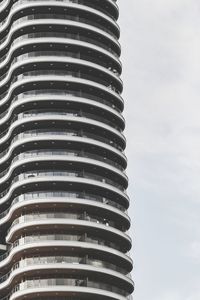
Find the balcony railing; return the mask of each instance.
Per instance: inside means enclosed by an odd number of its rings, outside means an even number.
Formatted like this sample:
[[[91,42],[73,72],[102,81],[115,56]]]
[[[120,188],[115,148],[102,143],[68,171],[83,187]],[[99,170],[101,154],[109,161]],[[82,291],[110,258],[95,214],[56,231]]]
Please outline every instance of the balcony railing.
[[[51,201],[58,198],[61,199],[67,199],[65,198],[74,199],[84,199],[101,203],[118,209],[123,212],[127,214],[127,212],[124,206],[108,198],[97,195],[92,195],[87,193],[79,192],[62,192],[60,191],[52,192],[46,191],[48,192],[36,192],[26,193],[14,198],[12,202],[11,201],[11,206],[0,214],[0,219],[4,218],[9,212],[11,207],[18,203],[25,201],[33,200],[38,199],[48,199]]]

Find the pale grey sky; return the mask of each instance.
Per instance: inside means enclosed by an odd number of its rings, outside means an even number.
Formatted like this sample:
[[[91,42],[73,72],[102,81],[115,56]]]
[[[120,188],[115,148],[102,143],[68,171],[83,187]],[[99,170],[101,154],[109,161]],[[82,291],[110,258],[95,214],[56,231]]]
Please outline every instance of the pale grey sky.
[[[123,71],[125,110],[125,115],[127,122],[126,135],[128,142],[126,154],[129,160],[128,174],[130,179],[129,193],[132,203],[130,211],[133,222],[132,228],[134,269],[133,274],[136,286],[134,300],[200,300],[200,148],[200,4],[200,0],[117,0],[120,8],[120,17]]]

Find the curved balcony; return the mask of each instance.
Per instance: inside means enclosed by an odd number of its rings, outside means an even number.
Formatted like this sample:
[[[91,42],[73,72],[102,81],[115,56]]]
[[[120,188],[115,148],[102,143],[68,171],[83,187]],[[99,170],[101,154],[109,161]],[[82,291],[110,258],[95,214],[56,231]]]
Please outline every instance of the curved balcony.
[[[91,212],[86,210],[88,209],[82,210],[80,213],[80,209],[77,209],[77,212],[72,211],[70,212],[71,208],[71,206],[68,212],[63,208],[63,210],[62,214],[59,210],[52,213],[49,208],[45,208],[46,212],[40,212],[40,208],[36,208],[32,209],[32,213],[22,215],[17,218],[16,217],[9,228],[8,233],[12,230],[13,227],[19,224],[26,223],[26,222],[42,220],[53,219],[80,220],[88,222],[93,222],[97,224],[101,224],[118,229],[119,229],[124,232],[126,231],[126,228],[120,224],[118,224],[110,215],[110,218],[99,216],[96,212],[96,211]],[[35,212],[33,211],[36,210]]]
[[[81,151],[75,151],[77,150],[69,151],[65,151],[61,149],[62,150],[52,150],[54,151],[46,150],[47,151],[41,150],[37,150],[29,151],[22,153],[19,154],[14,157],[11,162],[11,165],[0,173],[0,179],[6,175],[7,174],[8,174],[12,166],[12,170],[14,169],[14,165],[19,166],[26,163],[26,162],[30,162],[30,158],[32,163],[33,162],[32,157],[37,159],[33,161],[36,162],[39,160],[37,158],[41,158],[43,157],[50,160],[58,160],[62,159],[64,162],[64,158],[65,159],[76,162],[84,162],[85,159],[88,163],[93,163],[100,166],[105,166],[105,167],[118,173],[123,177],[127,179],[126,175],[124,173],[118,172],[124,170],[122,166],[116,162],[104,156],[105,157],[99,156],[101,155],[91,153],[83,150]],[[99,162],[104,162],[100,165]],[[15,164],[17,161],[19,164]],[[116,170],[115,168],[119,169],[120,170]],[[105,165],[108,164],[109,166]]]
[[[112,20],[116,20],[118,17],[118,8],[115,0],[103,0],[99,1],[97,0],[93,0],[93,2],[82,0],[62,0],[62,2],[68,6],[70,5],[78,8],[79,6],[83,6],[89,8],[87,9],[92,8],[96,11],[102,12],[105,16],[109,16]],[[8,14],[11,9],[22,4],[25,4],[29,2],[28,0],[1,0],[0,3],[1,3],[0,12],[0,18],[2,15],[5,19]],[[46,0],[41,0],[39,1],[38,1],[41,5],[45,4]],[[51,1],[54,2],[60,2],[60,0],[54,0],[56,1]],[[48,0],[49,4],[50,0]]]
[[[76,111],[77,114],[84,113],[88,113],[95,116],[99,117],[101,116],[110,123],[115,124],[115,127],[124,130],[124,119],[122,115],[115,109],[111,106],[106,104],[106,101],[101,101],[105,103],[98,102],[94,99],[88,99],[84,97],[77,93],[74,95],[71,93],[64,96],[64,94],[59,94],[55,92],[54,95],[50,94],[45,95],[41,94],[35,95],[35,97],[26,95],[23,97],[15,97],[10,104],[9,108],[0,114],[0,126],[3,128],[7,127],[11,123],[14,116],[20,113],[30,113],[31,111],[36,112],[45,111],[53,111],[54,108],[56,112],[60,110],[64,111],[68,111],[66,109],[70,111]],[[99,100],[101,98],[96,98]],[[51,105],[51,108],[48,106]]]
[[[51,136],[57,136],[70,137],[71,140],[73,140],[73,137],[82,137],[90,139],[101,142],[101,143],[106,145],[110,145],[114,148],[120,151],[121,150],[122,151],[123,150],[117,142],[112,140],[93,133],[94,129],[93,128],[92,133],[85,130],[72,130],[74,129],[68,130],[59,130],[53,131],[53,128],[51,131],[46,129],[36,129],[34,130],[28,130],[17,134],[17,131],[14,136],[13,134],[9,135],[10,139],[9,137],[10,142],[6,139],[4,139],[4,142],[11,145],[16,141],[22,139],[20,138],[37,137],[39,138],[45,136],[45,135],[50,137],[48,138],[51,138]],[[1,152],[0,153],[0,158],[1,158],[7,154],[9,150],[9,148],[8,148]],[[3,147],[3,142],[2,145]]]
[[[28,280],[31,276],[33,279],[36,275],[39,268],[42,275],[43,272],[47,278],[51,279],[51,272],[55,272],[57,269],[57,276],[61,275],[61,279],[64,274],[70,280],[73,271],[73,277],[78,280],[81,273],[82,273],[82,281],[88,276],[91,281],[93,276],[96,277],[93,282],[95,282],[97,278],[104,283],[107,279],[109,283],[106,283],[105,288],[114,287],[118,284],[122,287],[119,289],[125,293],[125,289],[132,289],[132,283],[130,279],[126,276],[122,275],[118,272],[101,267],[96,267],[91,264],[77,263],[78,264],[73,263],[69,263],[64,260],[60,263],[61,262],[56,262],[56,259],[53,260],[47,259],[42,262],[36,262],[33,266],[31,260],[27,260],[31,263],[28,266],[26,260],[22,261],[18,264],[15,264],[15,269],[7,277],[2,279],[6,279],[0,283],[1,292],[5,289],[13,286],[13,283],[16,277],[22,277],[24,274]],[[110,277],[115,280],[113,284],[109,282]],[[42,282],[43,278],[40,279]],[[52,279],[56,280],[54,277]],[[102,287],[103,290],[103,284]]]
[[[18,134],[14,137],[9,149],[5,149],[0,156],[0,163],[2,167],[2,173],[15,157],[16,156],[27,151],[34,152],[37,148],[40,153],[40,149],[44,149],[44,153],[45,152],[53,148],[56,152],[55,145],[60,148],[61,152],[66,148],[72,150],[76,152],[76,148],[80,153],[80,148],[81,146],[81,151],[85,152],[89,151],[93,155],[103,155],[103,159],[107,161],[107,157],[111,160],[117,163],[116,167],[120,168],[121,165],[124,170],[126,167],[126,158],[124,154],[111,145],[113,143],[105,144],[106,140],[98,141],[96,136],[96,140],[94,135],[86,136],[85,132],[80,133],[72,131],[65,132],[61,131],[53,132],[37,131],[33,131],[33,130]]]
[[[111,52],[105,49],[101,45],[96,42],[96,44],[91,43],[79,35],[67,35],[66,37],[62,36],[54,38],[50,36],[41,38],[37,33],[34,38],[34,34],[30,35],[27,34],[15,39],[7,53],[4,56],[0,57],[0,74],[3,74],[15,59],[17,59],[18,55],[29,54],[29,53],[38,52],[43,53],[62,52],[69,53],[73,58],[77,53],[81,55],[87,60],[89,56],[90,60],[103,66],[109,66],[112,70],[116,69],[117,73],[121,74],[121,63],[118,57]]]
[[[58,269],[59,268],[61,263],[62,265],[66,263],[66,267],[71,268],[70,264],[74,266],[74,265],[78,265],[81,267],[85,265],[89,268],[92,266],[97,268],[106,269],[106,272],[110,270],[121,273],[122,274],[126,274],[127,276],[128,271],[123,268],[107,261],[102,260],[93,258],[94,257],[88,257],[87,255],[75,256],[68,256],[64,255],[60,256],[58,255],[50,256],[52,255],[48,256],[28,257],[13,264],[12,268],[9,272],[4,275],[0,277],[0,285],[11,277],[13,271],[17,270],[15,269],[20,269],[20,273],[25,271],[21,269],[28,267],[38,265],[38,270],[40,267],[40,265],[53,265],[57,264]]]
[[[11,186],[15,183],[30,178],[38,178],[53,177],[60,179],[69,177],[74,179],[76,182],[76,178],[90,179],[93,181],[102,182],[102,183],[115,188],[119,190],[121,192],[125,192],[125,188],[122,184],[120,181],[120,183],[112,179],[107,175],[107,177],[103,176],[104,175],[99,175],[95,173],[89,172],[83,169],[78,170],[74,168],[70,170],[65,171],[61,170],[49,171],[49,167],[45,170],[38,170],[28,171],[14,177],[9,185],[10,186]],[[9,192],[10,188],[7,189],[0,193],[0,196],[3,197]]]
[[[24,176],[25,175],[16,176],[13,181],[9,188],[5,190],[1,193],[1,204],[8,203],[9,200],[12,199],[13,195],[17,196],[17,193],[20,194],[24,191],[28,192],[31,189],[36,189],[39,185],[44,191],[49,185],[49,188],[55,187],[54,188],[58,187],[62,190],[65,190],[65,188],[71,188],[71,190],[80,188],[80,185],[84,189],[90,190],[90,193],[94,194],[94,192],[104,195],[107,195],[108,199],[110,196],[113,202],[115,198],[117,202],[126,207],[130,206],[129,205],[129,199],[125,191],[121,191],[119,188],[114,186],[109,183],[105,183],[104,178],[98,176],[94,179],[93,177],[87,175],[79,173],[82,176],[78,177],[76,175],[72,176],[66,176],[67,172],[63,173],[64,176],[49,176],[45,175],[40,177],[38,176],[36,177],[28,174]]]
[[[107,87],[104,85],[91,80],[83,78],[70,76],[65,77],[57,75],[37,75],[35,76],[27,76],[23,78],[20,78],[20,82],[15,80],[11,85],[7,91],[0,95],[0,99],[1,105],[8,105],[11,100],[11,97],[15,96],[16,94],[20,94],[25,92],[29,92],[31,89],[35,94],[38,91],[48,89],[52,90],[52,95],[54,89],[58,90],[64,88],[64,89],[69,88],[70,91],[72,87],[78,90],[77,93],[81,89],[89,95],[88,91],[92,91],[98,97],[99,94],[103,96],[104,94],[107,99],[109,97],[115,101],[122,103],[121,97],[112,86]]]
[[[30,38],[47,37],[61,37],[74,39],[82,41],[85,41],[105,49],[113,54],[113,55],[118,56],[120,55],[120,47],[116,39],[111,35],[107,33],[102,30],[90,25],[84,24],[84,25],[74,21],[49,19],[39,20],[22,21],[22,23],[18,24],[8,32],[10,34],[2,39],[0,49],[0,53],[2,56],[6,54],[7,50],[11,47],[18,41],[23,39],[26,37]]]
[[[68,253],[68,256],[74,256],[75,254],[80,257],[94,258],[97,257],[103,262],[104,261],[108,262],[110,267],[115,266],[117,272],[123,267],[125,268],[122,274],[128,274],[132,269],[132,261],[130,257],[122,252],[112,247],[115,244],[109,242],[104,239],[93,236],[77,234],[71,235],[51,233],[52,234],[46,235],[39,234],[36,236],[26,236],[17,240],[13,243],[11,243],[7,252],[0,256],[0,266],[3,271],[4,269],[4,274],[9,273],[8,270],[12,268],[12,266],[15,262],[19,260],[23,253],[26,253],[25,257],[34,257],[38,258],[38,252],[36,256],[37,249],[40,249],[41,253],[40,257],[45,256],[55,255],[55,249],[58,256],[59,252],[61,256],[66,256]]]
[[[94,82],[94,84],[98,84],[104,88],[106,87],[106,88],[110,89],[116,93],[119,94],[119,90],[113,82],[109,85],[110,81],[111,82],[109,78],[103,77],[106,79],[102,79],[102,77],[96,77],[95,75],[91,75],[87,73],[82,71],[76,72],[77,71],[71,72],[73,71],[63,72],[62,70],[56,71],[43,70],[41,70],[36,71],[32,71],[21,74],[13,77],[13,79],[11,76],[9,81],[4,83],[3,84],[0,88],[1,94],[0,98],[2,99],[5,97],[9,90],[11,85],[18,81],[29,79],[33,76],[33,80],[35,76],[65,76],[66,80],[69,76],[69,79],[78,78],[80,78],[80,80],[85,80],[89,81],[88,83],[90,86],[90,82]],[[50,62],[49,61],[46,67],[52,66]],[[68,63],[65,67],[69,67]],[[94,69],[92,73],[96,72]],[[90,74],[91,69],[88,71]],[[101,76],[103,76],[102,73]]]
[[[34,36],[24,35],[19,38],[16,38],[13,42],[11,47],[8,51],[4,56],[0,57],[0,74],[4,74],[7,70],[9,66],[16,61],[18,56],[23,55],[34,55],[34,53],[38,53],[40,56],[51,55],[54,53],[60,53],[59,56],[62,54],[67,55],[70,57],[77,57],[77,55],[85,60],[88,60],[104,67],[108,67],[117,75],[121,73],[121,64],[117,57],[110,52],[97,45],[91,44],[88,40],[84,41],[80,40],[80,36],[73,35],[67,38],[63,37],[44,37]]]
[[[18,174],[29,174],[25,176],[31,177],[35,177],[41,174],[48,174],[58,175],[63,174],[63,176],[71,176],[73,170],[75,171],[76,177],[80,177],[82,175],[90,177],[97,178],[101,181],[112,184],[122,190],[126,188],[128,180],[125,174],[114,167],[108,165],[104,162],[99,162],[95,159],[92,159],[90,155],[87,159],[82,152],[79,158],[75,153],[71,152],[67,153],[58,152],[58,155],[43,152],[45,153],[38,154],[37,152],[36,155],[25,155],[21,154],[17,156],[10,167],[1,173],[2,177],[0,179],[1,190],[2,190],[16,180],[12,179]],[[51,161],[55,165],[58,171],[55,172],[55,174],[51,173],[51,168],[49,165]],[[68,171],[68,175],[64,173]],[[112,177],[112,180],[108,179]],[[33,160],[33,156],[35,159]]]
[[[37,205],[37,202],[43,203],[44,208],[46,204],[53,203],[58,206],[61,204],[70,205],[71,208],[77,205],[87,207],[87,206],[91,207],[95,206],[95,209],[97,206],[99,210],[106,210],[104,211],[110,210],[110,212],[113,216],[113,214],[118,215],[118,219],[122,217],[129,222],[130,220],[127,214],[126,208],[117,202],[112,200],[108,198],[97,195],[87,194],[89,193],[57,191],[53,192],[46,191],[40,192],[32,192],[23,194],[13,199],[9,208],[4,211],[0,214],[1,223],[6,222],[14,213],[16,209],[16,211],[20,208],[26,206],[26,207],[31,206]],[[65,202],[67,198],[67,203]]]
[[[1,85],[0,88],[1,90],[5,89],[4,85],[8,85],[10,82],[14,82],[14,77],[21,75],[23,76],[39,74],[39,69],[42,69],[41,75],[48,71],[47,75],[48,74],[56,74],[57,71],[50,71],[49,68],[53,66],[58,69],[57,74],[70,75],[75,77],[86,78],[91,78],[95,81],[107,86],[111,82],[120,92],[122,89],[122,83],[116,70],[99,66],[96,61],[90,62],[90,59],[87,60],[87,56],[82,56],[81,60],[79,54],[76,55],[76,58],[68,56],[64,56],[58,55],[57,57],[53,55],[48,56],[47,54],[44,56],[37,55],[36,56],[37,52],[30,54],[24,54],[13,60],[12,64],[9,69],[9,71],[5,72],[0,78]],[[66,67],[68,68],[68,72],[65,71]],[[61,72],[63,68],[63,73]]]
[[[46,10],[42,4],[42,10],[40,5],[38,6],[33,6],[33,3],[25,8],[25,13],[23,8],[22,12],[20,17],[16,16],[17,17],[13,16],[14,11],[12,11],[12,16],[10,15],[2,25],[4,25],[0,30],[0,36],[5,35],[2,40],[2,43],[6,38],[6,33],[18,24],[23,23],[24,21],[44,19],[52,19],[69,20],[81,23],[90,25],[104,31],[113,37],[113,38],[118,39],[119,37],[119,32],[117,28],[116,24],[109,22],[105,15],[100,14],[99,12],[94,14],[94,10],[87,10],[84,5],[80,11],[80,5],[78,10],[74,8],[70,10],[70,5],[66,10],[65,6],[57,6],[50,7],[49,3],[46,3]],[[16,11],[15,9],[15,13],[19,13],[19,8],[18,6]],[[51,11],[53,8],[54,12],[52,14]],[[65,15],[62,10],[66,11]],[[34,7],[34,15],[33,12],[33,7]],[[110,25],[112,24],[112,30]]]
[[[13,256],[18,256],[19,252],[30,252],[32,253],[30,249],[41,247],[51,252],[50,246],[54,250],[59,247],[68,247],[72,250],[76,248],[81,248],[85,249],[89,253],[94,254],[94,252],[103,251],[106,255],[110,254],[115,255],[120,259],[124,259],[129,261],[129,269],[132,262],[125,253],[127,253],[127,248],[120,244],[109,240],[104,237],[99,236],[88,232],[87,234],[80,232],[67,234],[62,231],[58,233],[59,232],[54,229],[51,230],[52,233],[46,234],[37,233],[37,235],[27,235],[23,237],[20,235],[16,238],[14,242],[10,243],[9,248],[7,252],[0,256],[0,261],[1,267],[6,267],[11,261]]]
[[[13,105],[17,105],[16,102],[19,102],[23,104],[22,107],[23,108],[27,102],[33,102],[35,98],[36,104],[34,105],[38,105],[38,102],[45,101],[45,102],[50,101],[51,106],[55,101],[61,101],[64,103],[65,100],[69,102],[78,102],[80,101],[87,104],[88,102],[91,103],[91,102],[96,104],[94,105],[102,105],[116,114],[120,114],[120,110],[116,104],[114,104],[114,98],[109,99],[110,101],[104,98],[105,94],[103,93],[99,96],[95,95],[92,91],[94,92],[95,91],[91,88],[89,93],[83,91],[69,90],[68,91],[57,89],[52,89],[52,87],[49,89],[44,89],[29,91],[25,91],[21,93],[20,93],[16,96],[12,97],[12,101],[11,99],[6,99],[7,102],[3,103],[0,102],[0,107],[2,112],[3,111],[3,107],[5,107],[5,111],[1,113],[1,117],[5,116],[8,110],[8,104]],[[33,105],[32,108],[34,107]]]
[[[59,295],[64,296],[68,296],[72,295],[73,299],[79,299],[76,297],[81,297],[83,300],[85,296],[89,299],[110,300],[127,300],[128,293],[126,293],[122,290],[112,285],[106,284],[98,284],[93,281],[88,281],[87,285],[84,284],[84,281],[75,279],[65,279],[61,278],[57,280],[56,279],[32,280],[26,281],[16,286],[15,288],[9,296],[10,298],[6,297],[0,300],[6,300],[8,299],[13,300],[17,300],[24,296],[29,299],[33,299],[32,297],[36,296],[36,295],[45,297],[45,295],[52,296],[52,295],[57,296]]]
[[[18,197],[13,200],[11,206],[0,214],[0,226],[8,223],[7,227],[11,222],[15,222],[15,219],[25,213],[35,212],[37,215],[39,211],[49,211],[53,204],[54,210],[60,211],[61,210],[66,211],[66,210],[74,212],[75,211],[79,212],[77,219],[89,220],[94,217],[91,216],[97,213],[96,222],[113,226],[123,231],[129,230],[130,224],[130,219],[127,214],[124,208],[118,204],[108,199],[103,198],[99,197],[83,195],[81,199],[80,196],[82,195],[75,195],[68,193],[60,193],[61,194],[66,194],[66,197],[62,196],[50,197],[47,195],[52,193],[41,193],[44,197],[30,198],[31,194],[27,195],[22,195]],[[55,194],[60,194],[58,192]],[[110,223],[111,219],[113,221]]]
[[[62,110],[55,110],[57,109],[51,110],[48,109],[40,111],[39,109],[35,111],[30,111],[23,113],[22,113],[15,115],[9,125],[10,127],[4,131],[0,133],[0,141],[2,138],[1,144],[3,144],[5,139],[7,140],[11,135],[9,132],[13,127],[13,130],[17,127],[25,128],[26,123],[28,118],[29,121],[32,120],[37,122],[41,120],[47,120],[51,118],[53,119],[56,118],[61,118],[61,120],[65,120],[68,121],[68,118],[71,118],[70,123],[77,119],[77,122],[79,122],[83,123],[83,118],[85,122],[83,126],[87,124],[91,119],[91,125],[97,124],[101,123],[102,129],[109,128],[111,132],[117,133],[118,130],[118,135],[122,134],[121,135],[123,139],[123,136],[121,128],[117,126],[117,124],[114,125],[112,121],[104,117],[104,115],[100,116],[95,114],[96,113],[91,113],[85,112],[80,109],[79,111],[73,110],[69,110],[69,109],[66,111]],[[20,123],[24,123],[21,127]],[[94,120],[98,122],[94,123]],[[72,118],[77,118],[73,120]],[[18,122],[16,121],[21,121],[22,122]]]
[[[134,284],[130,277],[132,262],[128,252],[131,248],[131,239],[128,234],[130,219],[128,215],[129,199],[126,192],[128,181],[125,172],[127,161],[123,152],[126,146],[126,140],[123,134],[125,123],[122,114],[124,102],[121,96],[123,85],[120,77],[122,68],[120,60],[121,47],[118,41],[120,33],[117,23],[118,7],[115,0],[1,0],[0,6],[0,159],[0,244],[4,245],[4,253],[0,257],[0,300],[64,300],[68,297],[72,300],[131,300]]]

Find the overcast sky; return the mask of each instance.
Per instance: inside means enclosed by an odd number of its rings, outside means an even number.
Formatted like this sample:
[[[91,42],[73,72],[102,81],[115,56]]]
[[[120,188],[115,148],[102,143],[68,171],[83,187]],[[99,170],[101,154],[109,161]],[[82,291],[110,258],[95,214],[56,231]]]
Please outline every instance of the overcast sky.
[[[134,269],[133,275],[136,286],[134,300],[200,300],[200,294],[200,0],[117,0],[120,8],[120,17],[123,71],[125,108],[127,147],[126,153],[129,160],[128,174],[130,179],[129,195],[132,203],[130,212],[133,222],[132,228]]]

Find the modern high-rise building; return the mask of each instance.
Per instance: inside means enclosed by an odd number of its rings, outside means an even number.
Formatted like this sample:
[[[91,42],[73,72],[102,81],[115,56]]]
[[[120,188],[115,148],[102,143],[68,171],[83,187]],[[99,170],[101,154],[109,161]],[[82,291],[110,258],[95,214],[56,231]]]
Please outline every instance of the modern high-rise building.
[[[122,90],[119,36],[120,32],[117,22],[118,16],[118,8],[115,0],[1,0],[0,5],[0,240],[0,300],[83,300],[130,300],[134,285],[130,275],[132,268],[132,261],[129,255],[131,240],[128,234],[130,219],[127,213],[129,201],[126,191],[128,183],[125,171],[127,162],[124,152],[126,141],[123,133],[124,127]]]

